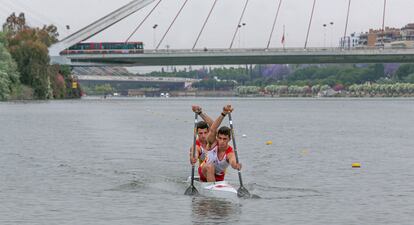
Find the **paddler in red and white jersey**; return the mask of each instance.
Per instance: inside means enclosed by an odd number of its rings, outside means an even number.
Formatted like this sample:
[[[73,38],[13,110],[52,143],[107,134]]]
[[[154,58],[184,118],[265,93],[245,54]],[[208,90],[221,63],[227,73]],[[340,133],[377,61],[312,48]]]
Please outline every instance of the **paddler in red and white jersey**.
[[[208,151],[207,146],[207,138],[209,131],[209,129],[212,125],[214,121],[205,113],[203,112],[201,107],[197,105],[193,105],[192,107],[192,111],[200,116],[203,120],[204,121],[199,121],[196,125],[197,138],[196,141],[196,147],[197,151],[195,160],[192,156],[193,156],[192,151],[193,146],[191,146],[190,151],[190,162],[195,164],[198,157],[200,165],[203,161],[204,161]]]
[[[208,151],[204,160],[200,165],[198,172],[199,172],[200,180],[204,182],[210,182],[223,181],[225,176],[226,169],[230,166],[234,169],[240,170],[242,165],[237,163],[233,149],[229,144],[231,137],[231,129],[225,126],[222,127],[217,131],[218,128],[227,114],[231,113],[233,109],[231,105],[227,105],[223,108],[223,112],[219,116],[213,123],[209,130],[207,138],[207,144],[206,146]],[[191,163],[195,163],[194,158]]]

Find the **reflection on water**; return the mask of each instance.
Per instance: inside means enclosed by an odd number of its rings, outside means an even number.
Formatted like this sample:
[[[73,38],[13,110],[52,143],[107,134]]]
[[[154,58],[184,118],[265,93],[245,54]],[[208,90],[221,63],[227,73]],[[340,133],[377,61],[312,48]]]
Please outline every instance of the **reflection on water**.
[[[194,224],[205,223],[210,223],[227,224],[233,222],[237,222],[241,213],[241,205],[237,203],[229,201],[213,198],[197,197],[192,198],[192,215]]]

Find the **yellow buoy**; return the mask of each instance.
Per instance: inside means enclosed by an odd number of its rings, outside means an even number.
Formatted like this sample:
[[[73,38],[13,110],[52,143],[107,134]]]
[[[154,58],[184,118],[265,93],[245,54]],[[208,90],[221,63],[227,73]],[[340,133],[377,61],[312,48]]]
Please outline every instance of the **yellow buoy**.
[[[266,145],[272,145],[274,143],[272,141],[268,141],[267,140]]]
[[[359,163],[352,163],[352,167],[355,168],[360,168],[361,166],[361,164]]]
[[[305,156],[309,154],[309,150],[306,149],[302,151],[302,155]]]

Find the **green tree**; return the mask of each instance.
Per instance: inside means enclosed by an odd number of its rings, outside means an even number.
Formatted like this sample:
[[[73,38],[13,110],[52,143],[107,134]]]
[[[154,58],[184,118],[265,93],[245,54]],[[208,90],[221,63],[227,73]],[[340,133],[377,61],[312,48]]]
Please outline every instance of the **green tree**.
[[[56,70],[54,70],[49,66],[50,60],[48,54],[48,46],[56,42],[58,35],[56,27],[52,25],[43,27],[42,29],[36,28],[31,28],[27,26],[24,14],[22,12],[17,18],[14,13],[7,18],[6,22],[3,26],[3,28],[7,33],[9,51],[14,59],[17,63],[20,74],[20,80],[22,84],[30,86],[34,89],[34,94],[36,98],[41,99],[53,98],[52,92],[53,93],[51,85],[56,79]]]
[[[99,85],[95,86],[95,93],[98,94],[103,95],[112,94],[114,90],[110,84],[102,84],[104,85]]]
[[[402,64],[398,69],[395,74],[395,78],[400,81],[403,80],[409,75],[414,73],[414,64]]]
[[[413,73],[411,74],[410,74],[404,78],[404,81],[408,83],[414,83],[414,73]]]
[[[19,71],[21,75],[20,79],[23,84],[33,87],[35,96],[40,99],[45,99],[48,97],[49,89],[49,59],[47,46],[38,40],[33,40],[33,36],[35,35],[35,30],[28,29],[20,32],[12,38],[9,42],[9,46],[10,52],[16,61],[18,65]]]
[[[254,86],[240,86],[236,88],[236,90],[239,95],[257,95],[259,92],[260,91],[260,87]]]
[[[6,100],[10,98],[11,94],[17,90],[19,86],[19,75],[17,71],[17,66],[10,54],[7,50],[5,46],[6,44],[6,40],[3,33],[1,31],[0,34],[0,100]]]

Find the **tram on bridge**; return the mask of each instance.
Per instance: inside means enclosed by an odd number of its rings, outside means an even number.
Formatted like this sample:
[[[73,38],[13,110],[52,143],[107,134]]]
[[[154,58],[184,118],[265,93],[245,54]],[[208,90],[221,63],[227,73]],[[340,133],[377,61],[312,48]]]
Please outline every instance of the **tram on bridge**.
[[[144,52],[144,47],[143,42],[90,42],[86,43],[79,43],[72,46],[62,51],[60,55],[83,54],[135,54]]]

